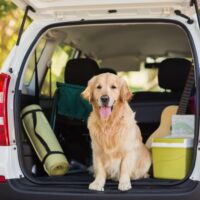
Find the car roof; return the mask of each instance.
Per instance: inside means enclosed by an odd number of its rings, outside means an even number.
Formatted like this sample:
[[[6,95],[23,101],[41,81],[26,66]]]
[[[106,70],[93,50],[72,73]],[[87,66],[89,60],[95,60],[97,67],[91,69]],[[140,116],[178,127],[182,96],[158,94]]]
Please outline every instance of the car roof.
[[[63,36],[63,42],[72,46],[80,50],[89,57],[99,60],[102,67],[107,67],[112,66],[119,72],[122,68],[125,72],[131,69],[135,70],[139,69],[141,62],[146,60],[147,57],[157,58],[160,57],[192,57],[190,45],[185,31],[178,25],[167,23],[141,23],[143,24],[135,23],[118,23],[120,24],[80,25],[51,30],[49,34],[55,38],[61,38],[61,32]]]

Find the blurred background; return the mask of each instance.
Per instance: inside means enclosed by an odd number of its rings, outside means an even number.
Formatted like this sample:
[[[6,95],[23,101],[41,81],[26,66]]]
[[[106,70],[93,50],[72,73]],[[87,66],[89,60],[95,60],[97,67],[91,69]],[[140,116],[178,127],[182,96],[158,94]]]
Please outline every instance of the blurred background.
[[[0,0],[0,67],[2,66],[9,52],[16,42],[17,41],[17,37],[23,14],[23,11],[17,8],[11,1],[12,0]],[[26,25],[27,27],[30,22],[30,19],[29,19]]]

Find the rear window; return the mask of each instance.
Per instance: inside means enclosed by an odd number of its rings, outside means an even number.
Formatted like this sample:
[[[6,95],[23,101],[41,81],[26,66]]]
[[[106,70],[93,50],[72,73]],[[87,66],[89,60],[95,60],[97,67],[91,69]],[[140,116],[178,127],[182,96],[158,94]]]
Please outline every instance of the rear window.
[[[56,84],[57,82],[64,83],[64,73],[66,64],[69,59],[72,58],[74,52],[74,48],[68,45],[60,45],[58,46],[57,46],[54,52],[52,57],[50,66],[47,70],[41,89],[40,95],[43,96],[51,98],[54,95],[55,91],[57,88]]]
[[[31,56],[29,60],[27,68],[26,68],[24,77],[23,81],[24,85],[28,86],[30,83],[32,79],[35,69],[36,64],[39,60],[41,56],[46,43],[46,39],[45,38],[41,38],[34,52]]]
[[[143,67],[140,67],[142,68],[138,71],[118,72],[118,75],[126,80],[132,92],[143,91],[161,91],[163,90],[159,87],[158,82],[157,76],[158,74],[158,69],[155,68],[151,69],[147,69]]]

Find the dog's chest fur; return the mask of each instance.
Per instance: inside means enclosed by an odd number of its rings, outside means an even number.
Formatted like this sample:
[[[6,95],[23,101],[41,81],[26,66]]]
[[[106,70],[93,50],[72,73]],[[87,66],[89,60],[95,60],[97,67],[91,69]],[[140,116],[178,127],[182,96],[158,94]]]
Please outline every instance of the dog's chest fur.
[[[108,123],[103,124],[103,125],[96,123],[97,124],[90,129],[91,133],[90,134],[93,142],[94,140],[103,153],[110,153],[115,151],[116,152],[119,147],[121,149],[123,142],[124,141],[120,140],[124,137],[126,137],[124,133],[125,130],[124,129],[122,125],[123,122],[120,122],[120,120],[117,124],[113,124],[111,125]],[[123,137],[122,136],[123,134]]]
[[[95,153],[97,153],[100,155],[108,178],[114,179],[118,180],[120,168],[120,164],[123,157],[123,152],[125,152],[123,142],[121,139],[121,134],[122,130],[118,132],[118,131],[113,134],[113,128],[109,126],[105,125],[104,127],[101,127],[100,132],[95,132],[95,130],[93,130],[92,134],[94,134],[90,137],[93,137],[92,141],[92,145],[93,151],[99,151]]]
[[[133,133],[134,130],[130,132],[131,128],[135,124],[137,127],[135,120],[135,115],[132,111],[128,109],[126,112],[130,112],[129,114],[128,121],[126,117],[126,116],[123,115],[123,112],[119,113],[113,113],[114,116],[109,120],[107,121],[101,121],[97,120],[97,118],[96,113],[92,112],[90,117],[89,118],[88,123],[88,127],[90,131],[90,135],[93,143],[95,143],[95,148],[92,149],[96,151],[96,147],[101,153],[108,154],[117,154],[115,155],[111,155],[115,157],[119,156],[119,152],[122,155],[124,150],[125,152],[127,147],[126,143],[132,141],[136,136],[134,132]]]

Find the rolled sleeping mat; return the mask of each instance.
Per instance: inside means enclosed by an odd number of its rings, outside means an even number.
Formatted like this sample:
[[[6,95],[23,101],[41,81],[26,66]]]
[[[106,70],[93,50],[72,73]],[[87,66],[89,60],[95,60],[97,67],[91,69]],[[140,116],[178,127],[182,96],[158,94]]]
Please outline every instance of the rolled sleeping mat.
[[[42,111],[41,107],[37,105],[29,105],[22,110],[21,115],[23,126],[28,137],[38,157],[42,163],[45,171],[46,171],[49,176],[57,176],[66,174],[69,168],[69,166],[68,162],[58,141],[45,116]]]

